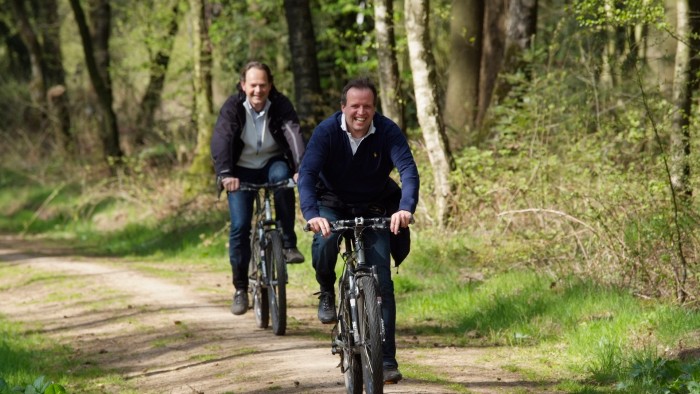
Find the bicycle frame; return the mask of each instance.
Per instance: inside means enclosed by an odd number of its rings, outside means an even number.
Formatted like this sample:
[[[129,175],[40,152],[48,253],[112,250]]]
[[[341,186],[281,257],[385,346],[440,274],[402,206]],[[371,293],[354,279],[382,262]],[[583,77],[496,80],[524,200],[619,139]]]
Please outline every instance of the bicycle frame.
[[[254,203],[254,223],[251,242],[251,259],[249,269],[249,277],[250,289],[253,293],[253,303],[258,327],[267,329],[269,322],[269,317],[272,316],[273,324],[273,332],[277,335],[283,335],[286,330],[286,288],[287,276],[286,265],[282,251],[282,229],[281,222],[274,219],[272,204],[274,192],[279,189],[295,187],[292,179],[278,182],[259,184],[241,183],[240,191],[256,192]]]

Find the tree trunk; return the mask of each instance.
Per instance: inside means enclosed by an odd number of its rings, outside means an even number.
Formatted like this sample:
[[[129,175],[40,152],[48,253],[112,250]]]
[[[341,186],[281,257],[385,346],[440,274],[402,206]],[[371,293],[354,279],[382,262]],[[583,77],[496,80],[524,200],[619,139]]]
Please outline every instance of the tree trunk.
[[[191,195],[204,189],[213,180],[213,167],[210,148],[210,142],[212,135],[212,116],[211,63],[212,55],[206,20],[206,0],[190,0],[190,7],[193,14],[193,32],[192,39],[194,71],[193,85],[194,89],[194,120],[197,132],[196,145],[192,162],[188,170],[191,177],[185,186],[186,195]]]
[[[110,157],[119,161],[123,155],[120,145],[119,138],[119,134],[116,115],[112,107],[113,100],[110,82],[103,79],[102,74],[109,75],[108,70],[100,69],[94,55],[92,36],[88,27],[85,16],[79,0],[70,0],[82,42],[88,73],[92,84],[98,99],[98,103],[103,114],[102,124],[104,128],[100,134],[104,146],[105,158],[109,163],[112,159]],[[100,45],[104,45],[109,39],[103,41]],[[102,65],[105,59],[101,59]]]
[[[43,58],[42,48],[39,42],[37,35],[32,27],[25,7],[24,0],[10,0],[9,2],[14,16],[17,21],[18,30],[22,39],[29,51],[29,56],[31,67],[31,71],[30,92],[33,103],[39,108],[45,108],[46,104],[46,82],[45,80],[46,70]]]
[[[687,203],[692,194],[689,182],[690,170],[689,162],[690,148],[690,140],[689,131],[692,97],[692,90],[690,85],[693,78],[690,74],[690,48],[688,44],[690,36],[688,5],[688,0],[677,0],[677,34],[678,40],[675,58],[675,68],[673,86],[673,102],[676,109],[672,118],[671,141],[671,182],[677,196],[682,200]]]
[[[478,110],[476,120],[476,129],[480,128],[483,124],[488,109],[491,102],[496,84],[496,80],[503,65],[505,51],[506,35],[506,25],[508,14],[506,0],[492,0],[486,3],[484,26],[484,32],[481,61],[481,69],[479,85],[479,89]],[[476,142],[481,140],[480,135]]]
[[[147,135],[152,131],[154,120],[156,110],[160,107],[163,88],[173,46],[178,29],[178,23],[180,16],[180,1],[176,0],[172,10],[172,18],[169,24],[168,33],[164,39],[164,43],[157,52],[150,65],[150,76],[148,85],[142,98],[135,129],[134,146],[143,146]]]
[[[470,139],[468,133],[473,129],[478,108],[479,84],[481,61],[485,0],[452,0],[452,14],[450,28],[450,62],[448,72],[448,82],[445,101],[445,123],[454,145],[458,148]]]
[[[435,67],[435,62],[431,49],[428,22],[429,0],[405,0],[406,27],[407,39],[414,85],[418,118],[423,134],[434,176],[437,225],[442,226],[446,223],[449,214],[448,199],[451,194],[451,188],[449,177],[454,165],[448,145],[440,109],[439,100],[436,88],[437,82]]]
[[[289,44],[292,60],[292,67],[294,78],[294,87],[296,107],[301,126],[302,133],[308,140],[315,125],[322,120],[324,114],[319,111],[323,108],[324,96],[321,91],[315,39],[311,12],[308,0],[285,0],[284,3],[289,35]]]
[[[508,17],[506,25],[506,36],[503,68],[499,73],[518,74],[523,74],[524,80],[529,81],[531,76],[530,70],[527,69],[527,64],[524,59],[524,54],[530,49],[533,37],[536,33],[538,4],[538,0],[510,0],[507,13]],[[505,98],[509,93],[513,86],[501,78],[497,83],[494,94],[497,99]]]
[[[379,74],[381,106],[381,110],[383,114],[396,122],[403,131],[405,126],[404,113],[404,105],[402,101],[401,84],[397,59],[393,17],[393,0],[374,0],[375,30],[377,45],[378,68]]]
[[[71,127],[68,95],[66,90],[65,73],[61,51],[60,30],[61,25],[58,13],[57,0],[44,0],[40,9],[41,23],[43,27],[42,32],[43,49],[46,73],[45,78],[47,90],[46,94],[52,128],[60,146],[69,152],[73,143],[70,129]]]

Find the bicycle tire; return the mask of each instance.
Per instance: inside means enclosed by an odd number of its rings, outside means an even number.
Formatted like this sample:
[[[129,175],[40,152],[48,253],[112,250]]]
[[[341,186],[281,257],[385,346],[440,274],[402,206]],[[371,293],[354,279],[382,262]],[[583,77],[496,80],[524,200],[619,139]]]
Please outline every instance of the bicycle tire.
[[[252,292],[253,306],[257,327],[264,329],[269,326],[269,317],[268,294],[267,289],[261,284],[261,275],[258,271],[258,266],[261,259],[259,239],[257,231],[254,231],[254,235],[251,239],[251,256],[249,266],[249,285]]]
[[[272,330],[275,335],[284,335],[286,331],[287,312],[286,297],[286,284],[287,280],[286,263],[283,252],[282,234],[278,231],[271,231],[266,234],[268,238],[266,254],[267,258],[268,290],[269,309],[272,322]]]
[[[342,300],[338,309],[338,314],[339,336],[342,343],[341,354],[341,365],[344,376],[346,391],[349,394],[363,394],[362,365],[360,354],[357,354],[352,351],[354,340],[351,331],[352,321],[349,303],[347,298],[348,294],[347,286],[345,283],[339,296]]]
[[[377,394],[383,392],[383,361],[381,332],[382,328],[381,311],[378,301],[378,285],[372,276],[363,276],[357,279],[358,293],[358,324],[360,333],[360,337],[364,344],[361,353],[363,378],[366,394]]]

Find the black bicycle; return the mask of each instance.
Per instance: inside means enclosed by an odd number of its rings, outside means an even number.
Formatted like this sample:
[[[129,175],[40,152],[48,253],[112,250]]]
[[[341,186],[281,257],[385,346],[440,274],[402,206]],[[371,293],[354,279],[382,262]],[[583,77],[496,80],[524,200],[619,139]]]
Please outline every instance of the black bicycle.
[[[254,205],[254,223],[251,240],[251,259],[249,265],[249,289],[252,293],[253,305],[257,324],[259,328],[267,328],[272,316],[272,330],[275,335],[284,335],[286,330],[287,311],[286,298],[287,270],[283,250],[282,226],[280,222],[273,217],[273,195],[276,190],[296,187],[292,179],[271,183],[256,184],[241,182],[239,190],[257,192]]]
[[[367,229],[378,231],[389,230],[390,218],[370,218],[356,217],[355,219],[331,221],[331,232],[340,233],[339,243],[344,241],[345,248],[342,254],[344,268],[338,284],[336,299],[337,303],[338,321],[332,331],[332,354],[340,355],[340,367],[345,379],[345,385],[348,393],[359,394],[363,392],[363,384],[366,393],[383,393],[383,378],[382,345],[385,335],[381,309],[381,298],[376,267],[368,265],[365,259],[363,232]],[[308,223],[304,230],[309,231]]]

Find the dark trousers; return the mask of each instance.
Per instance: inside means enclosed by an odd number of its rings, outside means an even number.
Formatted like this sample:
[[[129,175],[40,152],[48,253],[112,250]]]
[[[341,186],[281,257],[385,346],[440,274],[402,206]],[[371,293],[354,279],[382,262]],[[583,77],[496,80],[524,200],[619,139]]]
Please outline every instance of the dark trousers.
[[[381,306],[385,330],[385,341],[383,345],[383,362],[385,366],[397,367],[395,335],[396,307],[393,282],[391,277],[389,231],[378,232],[372,231],[364,231],[364,238],[366,262],[377,267],[378,278],[382,302]],[[339,251],[338,242],[339,234],[334,233],[328,238],[323,238],[322,234],[318,233],[314,235],[312,246],[312,261],[316,274],[316,279],[320,286],[321,291],[335,293],[335,284],[336,280],[335,267]],[[320,205],[320,215],[330,221],[341,219],[352,219],[353,217],[344,215],[339,211]]]
[[[246,191],[237,191],[227,193],[231,225],[229,239],[229,256],[232,269],[233,285],[238,290],[248,288],[248,271],[251,254],[250,239],[253,208],[255,193]],[[284,248],[296,247],[297,239],[294,231],[295,207],[295,197],[293,189],[282,189],[276,191],[274,195],[275,214],[282,224]],[[286,162],[282,159],[274,159],[261,169],[250,169],[236,166],[235,173],[241,182],[257,183],[276,182],[290,178],[292,174]]]

